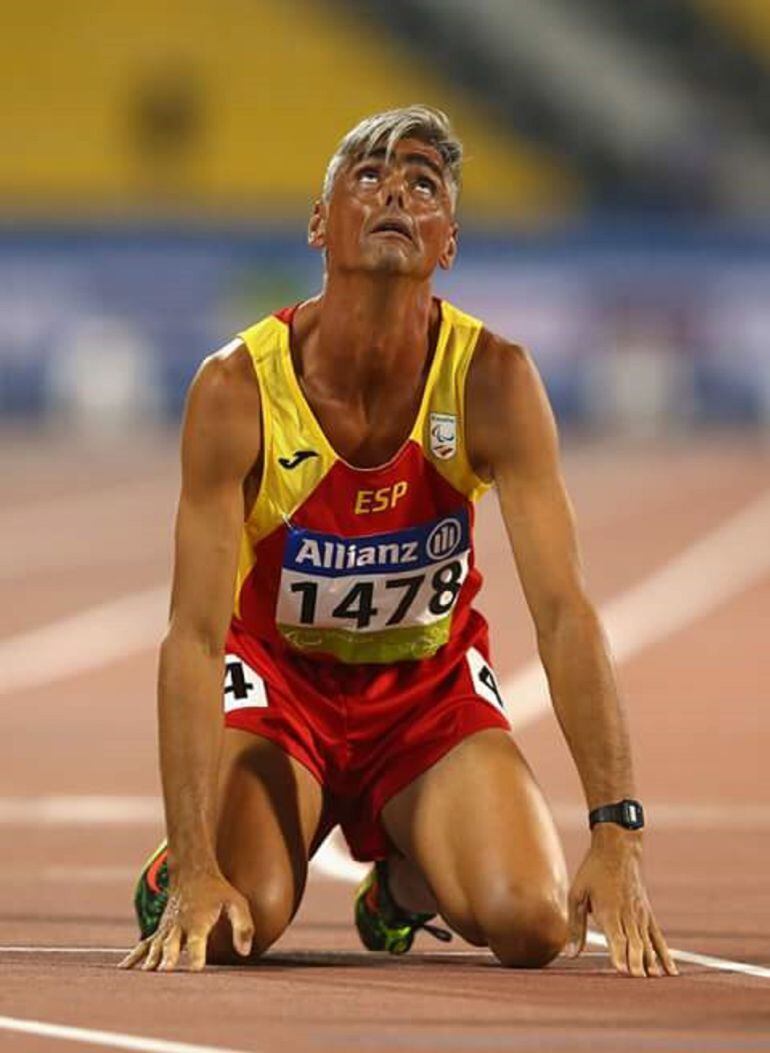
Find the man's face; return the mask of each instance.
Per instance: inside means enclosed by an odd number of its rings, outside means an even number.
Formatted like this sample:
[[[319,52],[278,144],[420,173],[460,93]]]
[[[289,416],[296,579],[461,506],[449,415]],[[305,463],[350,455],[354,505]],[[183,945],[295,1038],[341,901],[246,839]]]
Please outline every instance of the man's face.
[[[433,147],[416,139],[404,139],[398,143],[388,159],[383,148],[363,157],[349,161],[338,173],[328,202],[317,202],[310,224],[309,241],[315,247],[326,249],[328,270],[380,272],[427,279],[438,266],[450,268],[456,252],[456,226],[449,185],[440,153]]]

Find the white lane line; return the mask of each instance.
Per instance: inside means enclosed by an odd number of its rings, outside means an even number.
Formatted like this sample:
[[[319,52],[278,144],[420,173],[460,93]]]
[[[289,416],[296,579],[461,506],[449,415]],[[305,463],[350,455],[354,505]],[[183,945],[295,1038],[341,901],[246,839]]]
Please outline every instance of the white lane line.
[[[770,979],[770,968],[762,966],[676,949],[669,948],[672,956],[675,960],[685,963],[698,965],[705,968],[738,973],[765,979]],[[589,931],[587,935],[587,944],[607,948],[608,944],[606,938],[600,933]]]
[[[369,866],[351,859],[339,829],[335,829],[324,841],[316,852],[311,861],[311,869],[318,875],[328,879],[357,884],[361,882],[369,870]]]
[[[703,829],[714,828],[716,819],[723,829],[735,827],[736,811],[732,805],[674,806],[652,804],[649,812],[656,815],[656,825],[689,829],[696,825]],[[317,877],[358,884],[367,872],[368,866],[350,859],[340,833],[336,830],[321,846],[310,865]],[[94,821],[114,822],[113,815],[121,815],[123,821],[130,821],[131,809],[139,802],[137,814],[141,823],[146,822],[148,813],[154,823],[162,818],[160,800],[151,798],[85,798],[84,814],[87,822]],[[671,948],[672,957],[679,961],[721,971],[730,971],[763,978],[770,978],[769,968]],[[80,880],[93,869],[101,880],[122,880],[131,876],[131,868],[113,867],[107,868],[61,868],[52,867],[43,872],[47,880]],[[55,816],[56,823],[79,822],[78,798],[60,798],[54,808],[50,807],[51,797],[47,808],[40,808],[35,798],[25,800],[32,806],[29,814],[37,816]],[[120,948],[29,948],[0,946],[0,952],[35,953],[92,953],[98,951],[119,954]],[[756,829],[758,825],[768,825],[770,810],[762,806],[740,806],[739,813],[747,809],[742,829]],[[565,816],[580,826],[584,825],[584,808],[567,804],[557,805],[553,809],[563,822]],[[600,934],[591,932],[588,936],[588,943],[606,948],[606,939]],[[17,799],[12,813],[17,821],[27,821]],[[3,799],[0,799],[0,817],[3,812]]]
[[[82,955],[98,953],[120,955],[126,955],[130,949],[126,947],[112,947],[52,946],[14,945],[0,945],[0,954],[59,954]],[[458,957],[469,956],[490,956],[490,952],[483,948],[472,951],[468,950],[448,949],[437,952],[441,957],[448,955]],[[286,951],[277,953],[290,956],[295,953],[301,956],[308,957],[329,953],[322,950],[316,951]],[[348,952],[332,952],[338,954],[343,955]],[[355,954],[360,952],[351,952]]]
[[[217,1046],[204,1045],[130,1035],[124,1033],[84,1028],[4,1016],[0,1016],[0,1030],[106,1047],[116,1049],[139,1051],[143,1053],[246,1053],[246,1051]]]
[[[366,865],[353,861],[348,855],[339,831],[335,830],[327,839],[316,854],[312,862],[316,872],[328,877],[353,884],[358,884],[368,869]],[[677,961],[699,965],[705,968],[723,972],[734,972],[762,978],[770,979],[770,969],[761,966],[669,948],[672,957]],[[606,948],[607,944],[604,935],[590,931],[586,939],[589,944]]]
[[[97,953],[125,956],[131,948],[101,947],[49,946],[8,946],[0,946],[0,954],[18,954],[43,955],[50,954],[87,955]],[[442,959],[446,957],[463,958],[493,958],[492,954],[487,948],[478,948],[470,950],[448,948],[434,952],[415,952],[415,957],[433,959]],[[327,952],[319,950],[316,951],[277,951],[278,956],[310,959],[326,956],[330,953],[341,958],[361,956],[361,952]],[[606,952],[584,950],[580,957],[589,958],[607,958]]]
[[[50,796],[0,797],[0,826],[46,827],[51,826],[160,826],[164,820],[162,799],[158,796],[51,795]],[[742,802],[686,802],[672,803],[651,800],[644,803],[650,826],[660,830],[684,830],[688,831],[725,830],[741,832],[770,829],[770,805]],[[580,830],[586,827],[585,806],[579,802],[550,801],[551,810],[562,830]],[[84,867],[50,867],[47,872],[52,876],[85,871]],[[111,868],[103,868],[105,875]]]
[[[770,573],[770,495],[768,491],[633,587],[601,607],[600,612],[616,664],[630,659],[645,648],[688,626]],[[517,673],[502,682],[502,693],[508,704],[512,727],[517,730],[527,726],[549,712],[550,700],[546,678],[539,659],[532,659]]]
[[[15,697],[21,691],[33,689],[64,678],[87,672],[107,664],[159,646],[164,629],[169,592],[166,585],[147,589],[95,606],[42,627],[0,640],[0,693]]]
[[[732,972],[764,979],[770,979],[770,968],[762,966],[674,948],[670,948],[671,955],[676,961],[722,972]],[[79,956],[95,954],[125,955],[130,948],[105,947],[1,945],[0,954],[55,955],[70,955]],[[491,957],[491,953],[482,947],[474,950],[454,949],[446,949],[433,954],[427,953],[424,957]],[[584,951],[580,957],[606,958],[607,939],[600,933],[589,930],[586,939],[587,945],[603,948],[600,952]],[[315,954],[324,955],[324,950],[313,952],[299,952],[311,957]],[[293,952],[283,952],[290,956]]]
[[[763,495],[657,571],[601,608],[601,614],[617,662],[622,662],[652,644],[695,621],[770,572],[770,548],[765,541],[770,534],[770,493]],[[51,683],[157,647],[165,626],[169,591],[167,585],[160,585],[104,603],[37,629],[0,640],[1,694],[12,694]],[[522,728],[547,712],[550,704],[546,680],[539,660],[534,658],[517,673],[503,680],[503,695],[509,699],[513,728]]]
[[[0,825],[50,826],[65,825],[116,825],[151,825],[163,821],[162,798],[154,796],[64,795],[22,797],[0,797]]]
[[[123,954],[128,953],[128,948],[93,946],[89,947],[77,946],[43,946],[21,945],[1,945],[0,953],[13,954],[65,954],[78,955],[98,953]]]

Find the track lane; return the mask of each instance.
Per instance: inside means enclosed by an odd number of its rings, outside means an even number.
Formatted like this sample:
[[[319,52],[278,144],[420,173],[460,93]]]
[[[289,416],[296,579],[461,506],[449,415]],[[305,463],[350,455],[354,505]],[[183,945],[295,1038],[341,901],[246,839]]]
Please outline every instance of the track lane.
[[[472,957],[385,962],[361,953],[350,925],[350,887],[313,879],[297,922],[276,948],[275,961],[257,970],[213,970],[207,976],[133,977],[128,985],[106,957],[77,967],[72,962],[0,961],[4,1013],[122,1032],[141,1030],[163,1038],[244,1049],[318,1050],[511,1049],[722,1049],[761,1048],[767,1033],[766,980],[689,967],[682,981],[637,984],[611,974],[603,958],[560,964],[545,975],[512,975]],[[753,697],[768,658],[759,626],[769,607],[765,585],[758,583],[700,620],[626,662],[621,671],[634,725],[639,769],[648,799],[700,807],[747,802],[753,751],[768,742],[767,727]],[[602,602],[671,557],[757,495],[768,478],[768,458],[755,450],[723,450],[715,459],[701,448],[664,456],[583,450],[571,455],[569,466],[593,594]],[[2,794],[99,793],[144,795],[157,792],[153,710],[154,654],[150,652],[47,687],[29,688],[2,700],[8,736],[15,743],[0,785]],[[9,828],[21,870],[0,880],[0,908],[5,942],[122,945],[131,942],[130,882],[105,875],[103,882],[67,881],[67,868],[121,866],[144,857],[157,828],[113,826]],[[710,825],[706,810],[698,830],[654,828],[647,840],[647,866],[656,908],[677,947],[770,965],[770,941],[762,942],[770,859],[753,829],[723,830]],[[484,603],[495,622],[497,671],[511,674],[532,651],[531,627],[494,538],[494,501],[479,522],[483,564],[488,574]],[[580,808],[568,758],[552,742],[553,722],[545,719],[520,733],[525,751],[553,799],[568,808]],[[568,815],[563,833],[573,866],[586,841]],[[53,860],[64,880],[30,882],[29,875]],[[715,786],[712,766],[726,737],[729,743],[722,780]],[[36,1048],[62,1048],[26,1035]],[[724,721],[725,697],[730,699],[730,725]],[[52,574],[52,592],[67,581]],[[110,572],[102,570],[101,586],[110,587]],[[206,1005],[218,1006],[217,1020],[211,1020]]]

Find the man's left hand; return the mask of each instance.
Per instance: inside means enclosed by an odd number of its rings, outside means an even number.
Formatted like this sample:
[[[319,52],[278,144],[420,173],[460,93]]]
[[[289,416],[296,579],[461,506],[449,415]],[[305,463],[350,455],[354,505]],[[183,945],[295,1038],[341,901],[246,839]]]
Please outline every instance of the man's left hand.
[[[574,880],[569,896],[570,924],[570,940],[566,953],[576,958],[584,948],[588,913],[592,913],[607,939],[611,962],[618,971],[636,977],[677,975],[678,971],[652,912],[641,874],[641,834],[605,822],[594,827],[591,847]]]

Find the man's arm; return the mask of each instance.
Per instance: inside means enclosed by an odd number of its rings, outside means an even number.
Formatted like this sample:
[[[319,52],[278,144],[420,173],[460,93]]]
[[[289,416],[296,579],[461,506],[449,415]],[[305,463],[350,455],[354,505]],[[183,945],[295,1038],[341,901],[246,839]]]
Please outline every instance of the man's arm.
[[[467,440],[472,463],[483,477],[494,479],[520,579],[536,628],[538,648],[547,676],[555,711],[579,772],[589,809],[635,795],[628,733],[601,624],[584,588],[573,514],[560,469],[556,425],[541,380],[526,351],[483,332],[467,379]],[[658,957],[668,973],[676,971],[649,907],[640,873],[641,835],[610,824],[597,824],[592,833],[591,848],[570,892],[571,940],[578,954],[584,942],[587,912],[591,909],[607,935],[615,968],[638,975],[659,973]]]
[[[207,936],[224,909],[232,924],[236,950],[248,955],[253,928],[247,902],[221,875],[215,852],[218,763],[222,737],[221,708],[224,644],[231,616],[241,532],[244,518],[243,482],[257,460],[261,443],[259,391],[245,349],[231,345],[205,362],[192,384],[188,398],[182,440],[182,482],[176,522],[174,571],[169,626],[161,647],[158,688],[160,762],[168,836],[171,885],[169,903],[156,935],[141,943],[122,964],[129,966],[143,960],[143,968],[173,969],[184,943],[192,969],[204,967]]]

